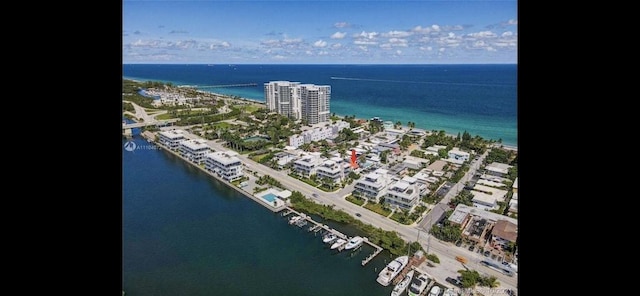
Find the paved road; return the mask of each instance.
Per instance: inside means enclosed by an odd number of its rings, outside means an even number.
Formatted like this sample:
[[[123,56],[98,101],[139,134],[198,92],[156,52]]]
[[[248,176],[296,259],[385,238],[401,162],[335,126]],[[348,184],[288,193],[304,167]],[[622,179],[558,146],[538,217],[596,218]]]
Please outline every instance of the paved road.
[[[419,241],[426,251],[435,254],[441,261],[434,267],[427,267],[427,272],[434,277],[440,284],[449,285],[445,280],[448,277],[455,277],[459,275],[457,271],[465,268],[461,263],[455,260],[455,256],[463,256],[469,260],[467,268],[478,270],[481,274],[494,275],[500,283],[500,288],[517,289],[517,275],[510,277],[491,269],[478,264],[484,257],[481,255],[456,246],[450,243],[442,242],[428,235],[424,228],[429,225],[422,224],[410,226],[404,225],[347,201],[344,196],[349,194],[353,188],[354,183],[334,193],[328,193],[289,176],[285,173],[270,168],[255,162],[245,155],[238,155],[247,168],[262,175],[268,175],[280,181],[284,187],[292,191],[298,191],[320,204],[335,205],[334,209],[341,209],[364,222],[388,231],[395,231],[406,241]],[[475,172],[486,153],[479,160],[473,164],[465,176],[455,185],[451,189],[440,204],[445,204],[456,194],[455,190],[461,190],[465,183]],[[228,149],[215,141],[207,141],[211,148],[218,151]],[[187,138],[199,138],[194,135],[188,133]],[[428,213],[424,219],[429,223],[430,217]],[[313,197],[313,193],[317,193],[317,197]],[[360,218],[354,215],[360,213]],[[431,224],[436,222],[430,220]]]

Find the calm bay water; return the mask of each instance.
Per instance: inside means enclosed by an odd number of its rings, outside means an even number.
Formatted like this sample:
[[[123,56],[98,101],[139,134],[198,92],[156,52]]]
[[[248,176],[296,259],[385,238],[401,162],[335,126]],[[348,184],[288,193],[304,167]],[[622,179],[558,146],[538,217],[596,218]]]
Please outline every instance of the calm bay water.
[[[375,280],[378,272],[390,259],[388,252],[384,252],[364,267],[359,263],[374,250],[367,245],[352,256],[347,252],[336,253],[321,242],[320,235],[288,224],[284,218],[240,194],[178,158],[136,136],[133,140],[137,145],[134,151],[123,150],[123,288],[127,295],[388,295],[393,287],[381,287]],[[327,223],[349,235],[360,234],[350,227]]]
[[[431,130],[444,130],[451,135],[468,131],[472,136],[479,135],[486,139],[501,139],[505,145],[517,146],[517,65],[308,65],[151,65],[129,64],[123,66],[123,77],[132,79],[171,82],[178,85],[192,85],[202,90],[264,101],[263,83],[271,81],[285,80],[322,85],[330,85],[332,89],[331,112],[340,115],[355,115],[360,118],[380,117],[384,120],[399,121],[406,125],[408,121],[416,122],[416,127]],[[254,87],[237,87],[221,88],[212,86],[256,82]]]

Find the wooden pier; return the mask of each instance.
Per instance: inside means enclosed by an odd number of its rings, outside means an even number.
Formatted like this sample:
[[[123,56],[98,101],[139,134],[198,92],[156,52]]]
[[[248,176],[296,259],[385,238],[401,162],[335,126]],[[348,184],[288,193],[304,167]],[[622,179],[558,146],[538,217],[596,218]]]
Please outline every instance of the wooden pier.
[[[405,276],[410,270],[414,269],[421,264],[426,260],[426,256],[422,255],[423,256],[417,256],[414,254],[413,256],[409,258],[409,262],[408,263],[400,273],[392,280],[392,284],[395,285],[402,280]]]
[[[348,241],[350,239],[346,235],[338,231],[327,226],[315,221],[306,215],[298,212],[291,208],[287,206],[282,216],[286,216],[292,213],[296,214],[302,218],[301,220],[307,221],[315,225],[308,228],[308,231],[312,231],[317,232],[321,230],[332,233],[336,235],[336,237],[344,239]],[[383,248],[371,242],[370,242],[368,238],[364,237],[363,243],[366,243],[377,250],[362,261],[362,266],[364,266],[383,250]],[[339,251],[342,251],[346,245],[346,243],[336,249]],[[361,247],[355,248],[357,249]]]
[[[375,252],[371,254],[361,262],[361,265],[364,266],[383,250],[384,249],[376,245],[373,245],[376,247],[376,251]],[[374,244],[369,243],[372,245]]]
[[[257,86],[257,83],[239,83],[237,84],[231,84],[221,85],[217,85],[199,86],[202,88],[218,88],[237,87],[246,87]]]

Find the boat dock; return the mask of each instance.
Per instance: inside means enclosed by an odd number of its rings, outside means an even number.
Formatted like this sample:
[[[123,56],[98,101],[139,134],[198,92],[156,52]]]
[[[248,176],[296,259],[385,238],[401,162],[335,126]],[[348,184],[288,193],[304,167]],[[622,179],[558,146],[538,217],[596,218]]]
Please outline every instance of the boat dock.
[[[414,269],[425,261],[426,261],[426,257],[423,255],[418,255],[414,254],[413,256],[409,258],[409,261],[402,271],[399,273],[397,277],[392,280],[392,284],[395,285],[402,280],[405,276],[410,270]],[[427,274],[427,276],[431,277]]]
[[[326,232],[332,233],[338,238],[344,239],[348,241],[350,238],[344,234],[338,231],[320,223],[315,221],[303,213],[300,213],[291,208],[287,206],[284,211],[281,215],[285,217],[293,213],[300,217],[300,219],[294,223],[303,223],[304,220],[305,226],[307,222],[314,224],[308,228],[308,231],[312,231],[317,232],[323,230]],[[369,245],[375,249],[375,252],[371,254],[365,259],[362,262],[362,266],[364,266],[383,250],[383,248],[371,242],[365,236],[363,242]],[[338,252],[344,250],[346,243],[337,248]]]

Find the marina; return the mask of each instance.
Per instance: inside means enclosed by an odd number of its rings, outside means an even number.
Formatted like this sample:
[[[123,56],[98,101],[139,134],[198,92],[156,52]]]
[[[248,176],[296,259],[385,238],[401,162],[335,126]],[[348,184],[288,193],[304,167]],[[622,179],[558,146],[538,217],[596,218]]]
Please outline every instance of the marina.
[[[340,232],[316,221],[306,215],[295,210],[287,206],[283,213],[281,214],[284,218],[292,214],[295,215],[287,220],[289,224],[301,227],[309,223],[314,224],[307,229],[310,233],[312,231],[315,233],[322,230],[324,231],[323,240],[324,243],[331,243],[331,249],[335,249],[339,251],[345,250],[345,249],[354,251],[360,248],[361,245],[365,243],[369,245],[375,249],[374,253],[370,254],[362,261],[361,265],[364,266],[383,250],[383,248],[371,242],[365,237],[364,238],[357,236],[351,238]]]

